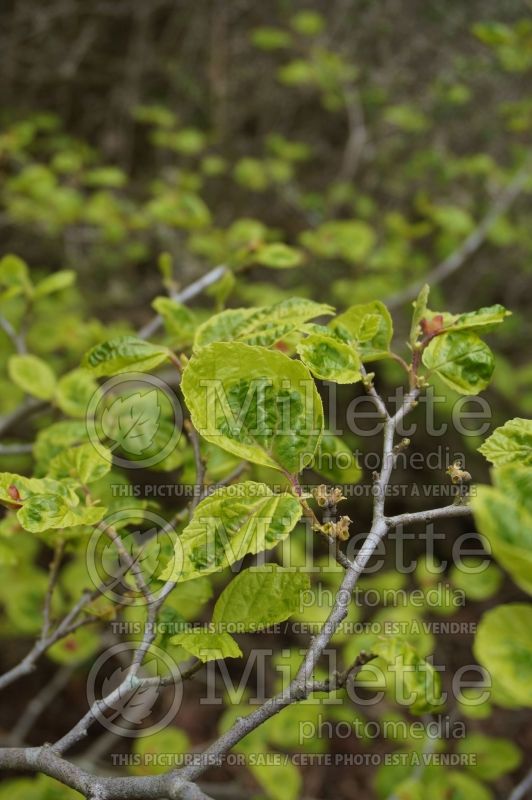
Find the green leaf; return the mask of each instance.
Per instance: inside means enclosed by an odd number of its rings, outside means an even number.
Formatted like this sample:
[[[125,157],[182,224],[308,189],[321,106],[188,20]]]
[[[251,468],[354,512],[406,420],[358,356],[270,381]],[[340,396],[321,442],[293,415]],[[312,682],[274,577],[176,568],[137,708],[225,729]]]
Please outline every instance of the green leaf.
[[[332,259],[342,259],[350,263],[357,264],[364,260],[375,243],[375,234],[372,228],[365,222],[358,220],[328,221],[312,231],[306,231],[301,234],[300,240],[302,245],[321,258]]]
[[[449,387],[460,394],[471,395],[477,394],[488,386],[494,367],[494,358],[490,349],[479,337],[472,333],[457,332],[436,336],[424,351],[422,357],[423,363],[431,372],[435,372]]]
[[[171,577],[181,582],[219,571],[241,559],[248,553],[257,553],[274,547],[288,535],[301,517],[302,509],[297,499],[290,494],[275,494],[264,484],[248,481],[243,483],[218,489],[199,503],[190,522],[176,541],[174,559],[164,571],[160,579],[165,580]]]
[[[441,681],[439,673],[412,648],[407,642],[399,638],[389,637],[378,641],[371,646],[371,651],[385,661],[395,672],[395,687],[401,689],[398,699],[402,697],[407,700],[410,711],[415,714],[431,713],[441,708]]]
[[[254,46],[262,50],[268,51],[287,48],[291,45],[292,38],[289,32],[282,29],[268,26],[263,26],[254,29],[251,33],[251,41]]]
[[[236,632],[254,632],[262,628],[284,621],[299,609],[301,593],[309,587],[308,575],[272,564],[262,568],[250,568],[237,575],[224,590],[216,603],[211,622],[221,626],[222,631],[227,627],[236,626]]]
[[[79,418],[85,418],[88,406],[95,394],[100,392],[98,385],[93,375],[86,370],[82,369],[76,369],[60,378],[57,385],[55,395],[55,400],[60,409],[66,414],[72,417]]]
[[[122,336],[102,343],[91,349],[83,358],[82,366],[90,370],[95,377],[111,376],[130,371],[138,371],[143,372],[151,370],[167,359],[171,354],[167,348],[155,345],[133,336]]]
[[[516,463],[526,466],[532,466],[532,420],[521,418],[514,418],[495,430],[478,449],[494,466],[500,466],[511,463]]]
[[[97,451],[91,443],[86,443],[63,451],[54,457],[50,463],[49,472],[50,477],[59,480],[66,478],[73,478],[83,484],[89,484],[98,480],[108,474],[111,468],[112,455],[110,450],[106,450],[107,456],[103,452],[103,446]]]
[[[113,442],[113,451],[118,445],[124,452],[134,455],[143,455],[152,444],[158,432],[161,412],[157,390],[155,388],[144,393],[138,392],[125,397],[118,396],[112,403],[110,407],[104,410],[101,420],[102,433]]]
[[[300,11],[290,18],[290,26],[298,33],[303,36],[307,36],[312,37],[318,35],[325,27],[326,21],[322,15],[310,9],[306,9]]]
[[[352,347],[331,337],[318,334],[311,334],[297,345],[297,351],[302,361],[316,377],[340,384],[349,384],[359,382],[362,378],[360,367],[360,359]]]
[[[101,521],[108,509],[98,506],[71,505],[64,497],[53,494],[38,494],[29,498],[17,513],[17,518],[24,529],[34,533],[38,533],[53,529],[59,529],[85,525],[94,525]]]
[[[466,739],[457,743],[457,752],[474,757],[469,759],[467,767],[472,773],[482,780],[493,781],[514,770],[521,764],[522,754],[519,748],[511,741],[507,739],[489,737],[479,733],[472,732],[468,734]]]
[[[102,645],[99,633],[93,629],[82,627],[58,641],[47,650],[47,656],[56,663],[70,665],[78,664],[87,661],[90,657],[95,655]]]
[[[319,316],[332,314],[334,310],[331,306],[314,302],[304,298],[292,297],[273,305],[255,308],[228,309],[210,318],[197,329],[194,346],[197,349],[217,341],[240,341],[250,345],[271,346],[300,328],[309,320]]]
[[[258,759],[250,760],[249,768],[250,770],[265,792],[268,798],[272,800],[296,800],[301,796],[302,780],[301,775],[297,767],[292,763],[285,759],[280,761],[272,758],[272,763],[263,763]]]
[[[473,312],[467,312],[459,315],[455,315],[445,312],[434,312],[426,310],[425,317],[430,323],[435,317],[442,316],[443,328],[445,332],[464,331],[472,331],[476,333],[487,333],[498,327],[511,312],[507,310],[499,303],[489,307],[485,307]]]
[[[338,316],[330,323],[330,327],[341,335],[344,331],[351,338],[363,362],[386,358],[388,354],[393,331],[392,319],[386,306],[378,300],[369,303],[354,305]]]
[[[413,305],[413,309],[412,318],[409,341],[411,346],[413,347],[417,340],[420,332],[420,321],[426,316],[428,296],[429,296],[430,288],[428,284],[425,284],[421,289]]]
[[[479,663],[486,668],[494,681],[501,686],[511,702],[526,707],[532,707],[532,605],[523,603],[511,603],[494,608],[484,614],[478,626],[473,649],[474,654]]]
[[[76,279],[76,273],[71,270],[61,270],[50,275],[45,278],[36,285],[34,291],[35,297],[39,298],[68,288],[74,284]]]
[[[182,390],[195,427],[205,439],[244,459],[295,474],[300,472],[313,456],[319,441],[323,427],[323,414],[322,405],[313,380],[304,365],[289,358],[282,353],[240,343],[216,343],[204,348],[194,355],[184,370],[182,378]]]
[[[319,474],[325,477],[332,483],[339,483],[350,484],[358,482],[362,475],[362,471],[358,465],[357,460],[351,448],[347,446],[342,438],[334,435],[328,431],[324,431],[314,458],[309,467]]]
[[[17,256],[11,254],[7,254],[0,259],[0,290],[2,299],[7,299],[22,294],[30,295],[32,291],[32,286],[27,265],[24,261]]]
[[[170,642],[175,645],[183,647],[190,654],[200,659],[204,663],[209,661],[228,658],[237,658],[242,657],[243,653],[234,639],[227,633],[217,633],[209,631],[199,631],[191,629],[175,635],[170,638]]]
[[[23,503],[30,498],[36,495],[47,494],[55,494],[65,496],[70,496],[71,492],[71,488],[70,484],[60,482],[50,478],[30,478],[11,473],[0,473],[0,501],[12,505],[17,505]]]
[[[190,743],[187,735],[183,730],[173,727],[167,727],[148,736],[138,736],[133,741],[133,751],[135,755],[140,756],[141,763],[132,767],[130,771],[139,775],[152,775],[161,774],[168,771],[170,764],[164,763],[168,758],[168,754],[177,755],[186,754],[190,748]],[[158,762],[151,756],[158,755],[164,756]],[[173,767],[178,765],[172,763]]]
[[[24,355],[15,355],[11,356],[8,362],[8,371],[11,378],[15,384],[29,394],[42,400],[49,400],[53,397],[56,385],[56,378],[50,367],[41,359],[33,355],[28,354]]]
[[[303,256],[301,252],[294,248],[282,243],[274,243],[270,244],[266,244],[259,248],[254,255],[254,261],[260,265],[276,269],[289,269],[299,266],[303,260]]]
[[[161,315],[164,321],[165,327],[169,334],[177,339],[180,347],[184,346],[192,341],[197,324],[195,315],[185,305],[167,297],[156,297],[152,304],[153,308]]]
[[[451,583],[457,588],[462,590],[467,598],[476,601],[480,601],[488,599],[497,593],[503,581],[503,575],[495,564],[490,564],[481,571],[473,571],[472,567],[477,565],[477,559],[472,559],[472,564],[468,566],[468,570],[461,569],[458,565],[454,565],[449,576]],[[464,565],[468,565],[468,560],[463,559]]]
[[[532,595],[532,504],[530,500],[532,496],[532,468],[509,464],[493,471],[494,486],[477,486],[476,491],[471,500],[471,504],[478,530],[487,538],[494,556],[497,560],[508,572],[518,586]]]

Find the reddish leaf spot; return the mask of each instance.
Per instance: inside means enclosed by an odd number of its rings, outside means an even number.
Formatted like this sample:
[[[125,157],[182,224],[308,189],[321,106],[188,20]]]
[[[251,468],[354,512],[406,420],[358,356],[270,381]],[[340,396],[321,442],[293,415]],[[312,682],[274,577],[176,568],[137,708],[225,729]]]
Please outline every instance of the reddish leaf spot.
[[[11,499],[15,501],[20,501],[21,497],[19,492],[16,486],[12,484],[8,486],[7,491]]]
[[[64,645],[66,650],[70,652],[74,652],[78,649],[78,645],[76,641],[72,638],[70,638],[65,640]]]

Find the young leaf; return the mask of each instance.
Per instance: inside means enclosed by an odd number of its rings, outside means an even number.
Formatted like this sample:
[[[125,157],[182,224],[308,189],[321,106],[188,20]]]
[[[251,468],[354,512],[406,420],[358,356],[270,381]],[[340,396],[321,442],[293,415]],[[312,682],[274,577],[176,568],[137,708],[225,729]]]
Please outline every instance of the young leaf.
[[[102,343],[92,348],[83,358],[82,366],[90,370],[95,377],[111,376],[130,371],[150,371],[169,357],[170,353],[168,349],[145,341],[134,336],[122,336]]]
[[[425,317],[427,309],[427,304],[430,288],[428,284],[425,284],[420,291],[413,305],[413,309],[411,326],[409,340],[411,346],[413,347],[419,337],[421,320]]]
[[[76,277],[76,273],[71,270],[63,270],[50,274],[36,285],[34,291],[36,299],[37,298],[63,290],[74,284]]]
[[[480,664],[486,668],[494,681],[501,686],[511,702],[526,707],[532,707],[532,605],[524,603],[510,603],[492,609],[484,614],[478,626],[473,649],[474,654]]]
[[[143,393],[138,392],[125,397],[117,397],[109,408],[105,409],[102,415],[101,424],[103,434],[113,442],[112,450],[119,446],[124,452],[134,455],[140,455],[146,452],[153,442],[158,431],[161,412],[157,390],[153,389]]]
[[[166,580],[171,577],[181,582],[219,571],[241,559],[248,553],[257,553],[274,547],[288,535],[301,516],[302,508],[297,499],[290,494],[275,494],[264,484],[249,481],[218,489],[199,503],[190,522],[176,541],[174,561],[169,564],[160,578]]]
[[[55,394],[55,400],[60,409],[69,416],[77,418],[84,418],[86,414],[88,405],[95,394],[100,391],[97,383],[93,375],[86,370],[82,369],[76,369],[60,378],[58,382]]]
[[[478,449],[494,466],[500,466],[511,463],[516,463],[525,466],[532,466],[532,420],[521,418],[514,418],[495,430]]]
[[[519,748],[511,741],[507,739],[488,737],[480,733],[470,732],[466,739],[459,742],[457,748],[458,752],[469,756],[468,763],[468,769],[479,778],[486,781],[493,781],[514,770],[519,766],[522,760],[522,754]]]
[[[338,220],[326,222],[315,229],[303,232],[300,239],[302,245],[321,258],[332,259],[338,258],[354,264],[362,263],[375,243],[375,232],[367,223],[359,220]],[[306,63],[304,62],[291,62],[296,63]]]
[[[349,384],[359,382],[362,378],[360,367],[360,359],[352,347],[331,337],[318,334],[311,334],[297,345],[297,351],[303,362],[316,377],[340,384]]]
[[[461,394],[472,395],[477,394],[488,386],[494,367],[494,358],[490,349],[479,337],[472,333],[462,332],[437,335],[424,351],[422,356],[423,364],[430,370],[436,373],[450,388]]]
[[[254,255],[254,261],[260,265],[276,269],[289,269],[299,266],[303,260],[303,256],[301,252],[294,248],[282,243],[274,243],[270,244],[266,244],[259,248]]]
[[[197,323],[196,318],[192,311],[182,304],[168,297],[156,297],[152,304],[152,306],[163,319],[166,330],[171,336],[177,338],[181,347],[192,341]]]
[[[443,322],[443,328],[445,332],[462,331],[472,331],[476,333],[487,333],[495,329],[498,325],[502,323],[506,317],[512,313],[499,304],[491,306],[482,308],[476,311],[455,315],[448,313],[426,311],[425,317],[429,322],[436,317],[441,317]]]
[[[212,622],[221,626],[221,630],[225,630],[225,626],[236,626],[236,632],[249,632],[284,621],[300,608],[300,596],[310,585],[307,575],[272,564],[260,569],[253,568],[243,571],[230,582],[217,601],[213,613]]]
[[[271,346],[291,333],[302,328],[307,321],[319,316],[332,314],[334,309],[330,306],[302,298],[292,297],[270,306],[248,309],[228,309],[212,317],[197,329],[194,346],[196,349],[217,341],[239,341],[251,345]]]
[[[0,473],[0,501],[12,505],[18,505],[23,503],[34,495],[49,494],[54,494],[66,496],[70,496],[71,490],[70,484],[49,478],[30,478],[11,473]]]
[[[362,471],[358,465],[357,459],[352,450],[341,437],[334,435],[326,430],[321,439],[313,461],[309,466],[317,473],[327,478],[331,483],[338,483],[351,484],[359,481],[362,475]]]
[[[392,319],[386,306],[378,300],[370,303],[351,306],[348,310],[336,317],[330,324],[333,330],[346,331],[352,340],[363,362],[386,358],[388,354],[393,331]]]
[[[471,504],[478,529],[489,541],[493,554],[497,560],[508,572],[518,586],[532,595],[532,485],[532,469],[513,464],[509,464],[493,471],[494,486],[477,486]]]
[[[323,414],[322,405],[313,380],[304,365],[289,358],[281,353],[240,343],[217,343],[201,349],[190,361],[183,372],[182,390],[195,427],[205,439],[246,460],[296,474],[310,461],[319,441],[323,427]]]
[[[66,478],[73,478],[80,483],[85,485],[96,481],[105,476],[111,470],[112,456],[111,451],[107,450],[107,457],[103,453],[103,446],[97,451],[91,443],[87,443],[63,451],[54,457],[50,463],[49,472],[50,477],[60,480]]]
[[[36,356],[28,354],[22,355],[12,355],[8,362],[8,371],[11,378],[19,387],[29,394],[42,400],[50,400],[53,396],[56,385],[56,378],[50,367],[41,359]]]
[[[441,681],[439,673],[406,642],[401,638],[387,637],[373,644],[371,648],[372,652],[382,658],[395,673],[396,685],[401,687],[401,695],[407,703],[411,712],[415,714],[431,713],[441,707]]]
[[[40,495],[34,495],[27,500],[16,514],[21,525],[25,530],[36,533],[42,532],[52,529],[59,529],[85,525],[94,525],[101,521],[107,511],[106,507],[96,506],[70,505],[64,497],[53,494],[44,494]]]
[[[171,644],[183,647],[187,652],[196,657],[205,663],[209,661],[228,658],[237,658],[242,657],[243,653],[234,639],[227,633],[217,633],[209,631],[200,631],[192,629],[186,630],[171,637],[170,640]]]

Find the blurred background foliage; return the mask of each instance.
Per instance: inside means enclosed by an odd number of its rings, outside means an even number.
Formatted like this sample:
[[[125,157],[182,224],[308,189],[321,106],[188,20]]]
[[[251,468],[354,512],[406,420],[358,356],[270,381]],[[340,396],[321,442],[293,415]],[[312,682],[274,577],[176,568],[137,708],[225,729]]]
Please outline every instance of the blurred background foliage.
[[[96,341],[137,328],[151,318],[153,297],[181,288],[220,263],[231,268],[199,303],[198,319],[226,306],[266,305],[296,294],[331,303],[339,309],[378,298],[391,305],[399,338],[406,341],[415,283],[432,282],[431,307],[460,312],[500,302],[514,313],[492,340],[498,357],[493,386],[487,394],[495,425],[532,410],[532,369],[526,364],[532,255],[530,146],[532,131],[532,18],[527,0],[410,0],[335,0],[316,2],[237,0],[176,3],[171,0],[93,0],[5,0],[0,11],[0,232],[2,253],[15,253],[29,264],[37,282],[54,276],[57,282],[23,297],[0,285],[7,319],[17,326],[23,321],[28,348],[46,359],[59,375],[78,366],[81,355]],[[2,632],[22,654],[36,628],[46,584],[46,563],[35,540],[25,540],[16,556],[7,548],[3,570],[21,584],[2,596],[7,618]],[[327,784],[327,771],[309,769],[303,773],[307,797],[388,797],[404,772],[337,770],[333,786]],[[498,601],[520,599],[520,592],[493,567],[490,586],[463,585],[455,574],[450,595],[442,595],[440,614],[451,613],[452,590],[464,588],[471,604],[457,613],[460,620],[476,620],[498,590]],[[252,786],[284,800],[301,796],[301,775],[293,767],[274,777],[256,768]],[[487,709],[481,730],[507,737],[519,729],[521,748],[531,744],[521,713]],[[470,642],[437,641],[427,633],[420,650],[456,668],[470,656]],[[255,747],[290,749],[290,736],[302,712],[299,706],[271,724]],[[480,440],[451,431],[444,442],[450,451],[465,452],[474,480],[487,480],[487,465],[475,452]],[[482,773],[446,777],[448,797],[484,800],[492,794],[476,780]],[[193,696],[180,724],[195,743],[215,734],[214,720],[196,714]],[[421,560],[414,577],[381,574],[381,586],[431,589],[437,582]],[[176,481],[193,481],[193,452],[184,446],[165,467]],[[17,785],[21,797],[67,797],[45,778]],[[4,370],[0,382],[0,412],[8,415],[22,400]],[[197,597],[178,606],[176,613],[197,620],[211,598],[211,586]],[[430,768],[423,789],[406,787],[404,798],[432,797],[444,774]],[[81,560],[75,561],[62,586],[64,603],[84,578]],[[60,727],[83,706],[84,675],[81,671]],[[443,474],[404,469],[398,481],[443,483]],[[76,657],[91,657],[101,641],[91,633],[77,643]],[[404,621],[434,611],[415,611],[377,608],[381,623],[394,613]],[[381,387],[402,381],[393,363],[377,369]],[[0,457],[1,468],[22,472],[30,463],[28,456]],[[514,756],[496,776],[496,796],[505,797]],[[208,474],[214,482],[231,460],[213,451]],[[370,510],[356,500],[347,512],[364,527]],[[57,414],[48,411],[35,422],[42,442]],[[448,558],[452,535],[468,527],[455,522],[437,555]],[[0,352],[4,361],[13,352],[12,339],[0,331]],[[34,429],[25,423],[12,431],[17,441],[33,439]],[[154,746],[186,750],[183,731],[172,730],[179,741]],[[317,603],[304,619],[320,621],[327,609]],[[41,733],[54,737],[59,720],[45,719]],[[435,443],[420,435],[415,447],[426,455]],[[451,400],[436,410],[437,422],[447,421]],[[352,394],[343,386],[338,393],[341,414]],[[69,662],[68,647],[51,654],[56,663]],[[437,270],[457,253],[457,268]],[[407,739],[395,744],[403,750],[420,745]],[[415,510],[398,497],[395,510]],[[379,713],[392,717],[397,712],[385,704]],[[26,559],[27,582],[16,566]],[[368,743],[384,753],[390,742]],[[419,542],[411,542],[413,555],[421,553]],[[3,520],[4,538],[12,534]],[[309,752],[324,744],[313,740]]]

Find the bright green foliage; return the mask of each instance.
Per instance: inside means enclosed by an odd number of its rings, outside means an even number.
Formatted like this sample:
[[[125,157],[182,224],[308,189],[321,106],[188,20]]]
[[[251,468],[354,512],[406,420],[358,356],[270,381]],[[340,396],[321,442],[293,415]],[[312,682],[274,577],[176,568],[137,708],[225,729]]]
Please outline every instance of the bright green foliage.
[[[371,645],[371,651],[382,659],[391,668],[395,675],[396,687],[400,687],[400,695],[407,704],[411,712],[415,714],[421,714],[435,712],[441,705],[441,680],[439,675],[429,662],[425,661],[406,641],[398,638],[385,638]]]
[[[485,613],[478,627],[474,645],[474,653],[479,663],[487,669],[495,683],[501,686],[510,701],[508,705],[512,708],[514,704],[527,707],[532,706],[532,605],[523,603],[513,603],[496,607]],[[507,703],[498,698],[500,705],[507,705]]]
[[[163,318],[166,329],[172,338],[176,341],[178,346],[182,347],[190,344],[193,338],[195,329],[197,325],[196,318],[192,311],[182,304],[167,297],[157,297],[152,304],[153,307]]]
[[[323,258],[330,259],[338,258],[356,264],[361,262],[367,256],[375,241],[375,234],[371,227],[365,222],[358,220],[342,221],[326,222],[314,230],[304,232],[301,236],[301,243],[312,253]]]
[[[423,352],[423,364],[432,372],[436,374],[452,389],[461,394],[477,394],[488,386],[494,367],[494,357],[489,347],[473,333],[456,332],[441,335],[434,338]]]
[[[281,353],[239,343],[219,343],[203,348],[191,360],[183,372],[182,390],[195,427],[204,438],[236,455],[256,463],[297,474],[311,459],[318,444],[323,427],[323,414],[321,402],[313,381],[306,368]]]
[[[75,283],[76,275],[74,271],[70,270],[61,270],[51,274],[35,285],[34,292],[35,299],[60,291],[62,291],[70,287]]]
[[[425,284],[421,289],[413,305],[412,319],[409,340],[411,347],[413,347],[418,339],[420,328],[420,321],[425,318],[427,311],[427,304],[430,288],[428,284]]]
[[[112,456],[110,451],[103,452],[95,449],[91,442],[64,450],[54,457],[50,463],[49,472],[50,477],[59,480],[67,478],[72,478],[84,485],[92,483],[107,475],[111,468]]]
[[[362,377],[360,370],[360,359],[352,347],[332,337],[319,334],[311,334],[297,345],[297,351],[303,362],[316,377],[342,384],[357,383]]]
[[[243,655],[241,649],[235,641],[229,634],[224,632],[219,633],[190,629],[192,630],[186,630],[171,637],[171,643],[182,647],[189,653],[204,662],[221,659],[230,658],[238,658]]]
[[[386,307],[379,301],[351,306],[347,311],[337,316],[330,325],[341,336],[346,334],[353,343],[363,362],[385,358],[388,354],[393,331],[391,316]]]
[[[313,468],[315,472],[325,477],[333,483],[345,483],[350,484],[358,482],[361,478],[362,472],[351,449],[341,437],[334,435],[328,431],[324,431],[313,461],[309,466]]]
[[[151,759],[151,764],[147,757],[156,756],[163,756],[184,754],[188,752],[190,745],[188,737],[183,730],[173,727],[166,728],[146,736],[136,737],[133,741],[133,753],[141,757],[141,766],[131,766],[131,773],[136,774],[160,774],[167,771],[168,767],[156,762],[155,759]]]
[[[88,406],[90,402],[98,392],[98,385],[93,375],[86,370],[82,369],[77,369],[68,373],[60,378],[57,384],[55,395],[55,401],[61,410],[69,416],[77,418],[84,418],[86,414]]]
[[[298,266],[302,263],[303,257],[301,253],[294,248],[282,243],[273,243],[265,245],[259,249],[255,258],[256,263],[265,266],[276,269],[289,269]]]
[[[107,509],[103,507],[83,505],[79,502],[72,502],[63,496],[50,494],[39,494],[29,498],[17,513],[17,517],[23,528],[34,533],[40,533],[53,529],[70,528],[85,525],[95,525],[105,516]]]
[[[522,755],[518,747],[512,742],[506,739],[498,738],[491,738],[479,733],[470,733],[467,739],[458,743],[458,752],[473,755],[469,769],[474,775],[483,780],[494,781],[517,768],[522,760]]]
[[[218,341],[240,341],[247,344],[269,347],[298,330],[308,321],[316,317],[333,313],[332,307],[302,298],[293,297],[271,306],[252,309],[228,309],[212,317],[197,329],[194,344],[196,349]]]
[[[289,762],[281,763],[265,764],[258,761],[250,765],[250,770],[256,779],[263,788],[269,798],[273,800],[296,800],[300,795],[302,784],[302,780],[300,772],[295,765]]]
[[[494,486],[478,486],[471,502],[472,507],[479,530],[486,536],[496,559],[508,571],[515,582],[525,591],[532,595],[532,509],[531,505],[532,469],[511,464],[493,470]]]
[[[161,410],[157,390],[152,389],[142,393],[136,392],[126,396],[118,396],[103,413],[101,421],[102,433],[112,442],[113,450],[117,445],[128,454],[137,455],[144,454],[153,442],[160,427]]]
[[[497,328],[511,313],[501,305],[497,304],[490,307],[482,308],[476,311],[468,312],[458,315],[452,314],[445,312],[426,312],[425,317],[429,322],[434,321],[434,319],[441,316],[443,324],[443,330],[446,332],[459,331],[472,331],[478,334],[482,334],[490,332]]]
[[[106,376],[111,376],[130,371],[150,371],[168,358],[169,352],[166,348],[158,346],[132,336],[123,336],[98,345],[88,352],[83,359],[82,366],[88,369],[97,377]]]
[[[49,400],[53,397],[56,385],[56,378],[54,373],[50,367],[41,359],[33,355],[28,354],[26,355],[15,355],[10,358],[8,364],[9,374],[14,383],[29,394],[42,400]]]
[[[480,601],[485,600],[491,597],[500,589],[503,579],[503,575],[495,564],[490,564],[481,571],[474,570],[476,563],[469,564],[467,560],[463,559],[463,564],[468,567],[467,571],[454,564],[450,574],[450,580],[455,587],[462,590],[467,598],[476,601]],[[468,561],[474,562],[473,558]]]
[[[300,608],[300,593],[309,587],[309,580],[307,575],[271,564],[259,569],[254,568],[243,571],[230,582],[217,601],[213,613],[212,622],[221,626],[236,626],[237,632],[244,631],[252,632],[283,621]]]
[[[516,418],[507,422],[502,426],[496,429],[483,443],[478,449],[491,463],[497,466],[513,463],[520,464],[524,466],[532,466],[532,420]]]
[[[172,577],[181,581],[189,580],[221,570],[237,561],[248,553],[257,553],[275,546],[287,536],[300,518],[302,510],[296,498],[288,494],[275,494],[264,484],[249,481],[219,489],[200,502],[191,521],[178,538],[175,548],[175,557],[160,577],[165,580]]]

